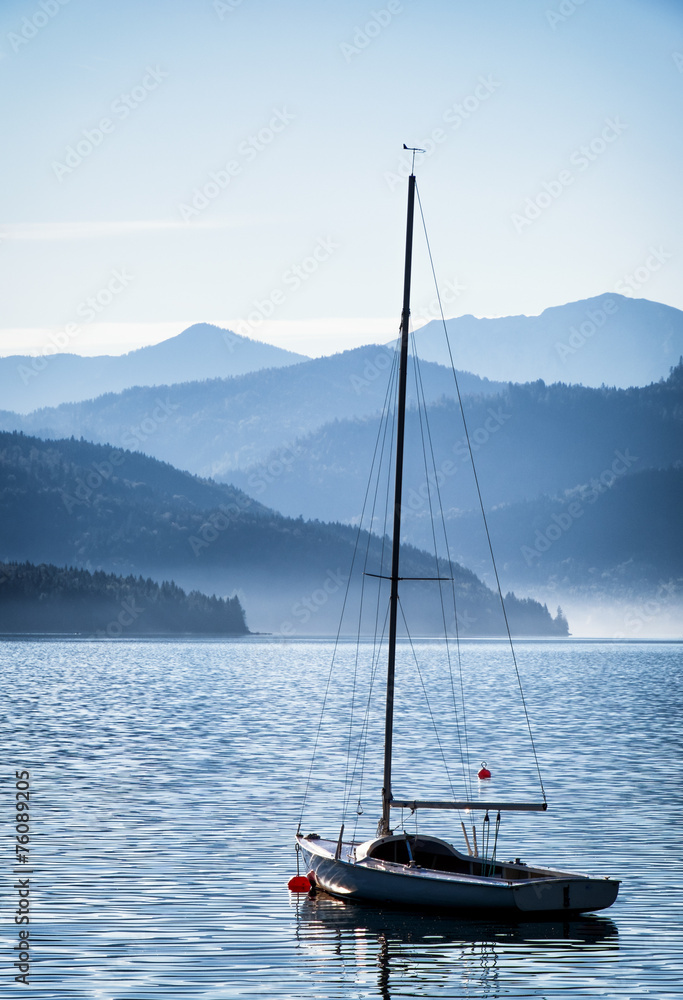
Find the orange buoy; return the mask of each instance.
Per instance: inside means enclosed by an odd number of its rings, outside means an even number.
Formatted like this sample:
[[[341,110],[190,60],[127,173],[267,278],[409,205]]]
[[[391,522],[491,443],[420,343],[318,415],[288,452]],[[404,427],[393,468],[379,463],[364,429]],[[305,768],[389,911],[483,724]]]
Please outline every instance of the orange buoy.
[[[297,875],[291,878],[288,883],[288,889],[294,893],[308,893],[311,888],[311,884],[306,876]]]
[[[478,772],[478,779],[491,779],[491,774],[490,770],[486,766],[486,762],[481,762],[481,768]]]

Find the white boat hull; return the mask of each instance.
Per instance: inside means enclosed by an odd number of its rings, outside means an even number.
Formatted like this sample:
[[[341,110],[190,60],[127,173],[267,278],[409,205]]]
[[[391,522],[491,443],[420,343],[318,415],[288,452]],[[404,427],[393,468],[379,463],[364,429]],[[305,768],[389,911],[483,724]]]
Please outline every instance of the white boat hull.
[[[574,914],[603,909],[611,905],[617,897],[619,881],[518,865],[498,866],[505,877],[470,875],[396,863],[369,857],[353,859],[360,845],[343,843],[338,858],[336,842],[298,836],[297,840],[318,887],[337,897],[417,908],[431,907],[442,910],[497,914],[501,916],[556,914]],[[452,849],[455,857],[470,860]]]

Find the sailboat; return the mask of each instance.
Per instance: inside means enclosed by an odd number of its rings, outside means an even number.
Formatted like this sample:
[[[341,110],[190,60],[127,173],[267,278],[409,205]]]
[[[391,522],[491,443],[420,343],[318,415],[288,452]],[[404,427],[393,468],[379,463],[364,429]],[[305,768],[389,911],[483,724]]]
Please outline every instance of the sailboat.
[[[300,891],[312,885],[336,897],[419,909],[432,908],[459,915],[536,918],[561,914],[568,916],[607,908],[617,899],[619,880],[526,864],[519,860],[500,862],[494,856],[479,855],[476,843],[473,851],[464,825],[467,854],[439,836],[393,830],[392,810],[459,810],[468,815],[474,810],[497,814],[497,829],[502,811],[546,811],[547,803],[544,790],[540,801],[500,801],[496,799],[429,800],[394,797],[392,789],[392,763],[397,641],[399,618],[399,586],[404,578],[401,574],[401,517],[402,507],[413,231],[416,183],[414,164],[416,149],[412,149],[414,166],[408,180],[408,195],[403,300],[400,335],[395,437],[392,534],[387,657],[382,806],[375,838],[363,841],[345,840],[343,824],[338,836],[328,840],[316,833],[302,833],[300,821],[295,840],[298,861],[300,853],[309,872],[289,884]],[[489,776],[484,768],[479,776]]]

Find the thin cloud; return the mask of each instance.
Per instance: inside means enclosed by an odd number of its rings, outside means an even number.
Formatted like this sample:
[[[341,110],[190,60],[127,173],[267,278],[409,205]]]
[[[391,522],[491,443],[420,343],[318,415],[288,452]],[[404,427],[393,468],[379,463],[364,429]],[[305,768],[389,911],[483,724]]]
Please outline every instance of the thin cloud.
[[[108,238],[138,233],[150,233],[177,230],[190,231],[194,229],[224,229],[237,228],[255,221],[237,218],[213,220],[199,220],[189,223],[179,220],[142,220],[33,223],[18,223],[0,224],[0,240],[58,241]]]

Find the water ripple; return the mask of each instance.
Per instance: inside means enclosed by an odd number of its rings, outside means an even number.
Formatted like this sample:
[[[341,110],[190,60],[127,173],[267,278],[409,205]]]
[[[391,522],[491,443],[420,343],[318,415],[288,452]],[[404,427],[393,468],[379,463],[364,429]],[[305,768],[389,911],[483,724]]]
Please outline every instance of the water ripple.
[[[256,640],[175,642],[7,641],[0,644],[0,737],[5,748],[1,813],[3,843],[10,843],[15,769],[30,768],[32,827],[32,984],[25,997],[147,1000],[148,996],[226,998],[566,997],[628,1000],[645,992],[662,1000],[683,995],[682,879],[681,875],[683,699],[680,646],[675,644],[522,643],[519,658],[551,806],[546,817],[505,817],[503,853],[623,878],[619,899],[607,914],[561,923],[472,923],[347,904],[323,896],[293,898],[285,888],[295,864],[292,845],[329,659],[329,643]],[[520,765],[523,733],[507,709],[513,690],[500,671],[505,650],[497,643],[468,646],[476,718],[468,730],[472,755],[486,759],[493,772],[492,789],[511,788],[530,776]],[[330,792],[340,788],[340,730],[348,695],[341,681],[353,652],[341,651],[340,682],[330,695],[337,721],[320,732],[321,772],[313,777],[310,822],[330,829]],[[398,776],[420,790],[436,778],[427,715],[405,699],[397,705]],[[6,957],[16,944],[11,861],[5,850],[2,950]],[[425,642],[425,679],[439,715],[439,677],[430,666],[431,646]],[[378,778],[370,778],[364,819],[374,826]],[[448,816],[437,819],[448,839],[455,839]],[[457,737],[446,730],[444,741],[450,755]]]

